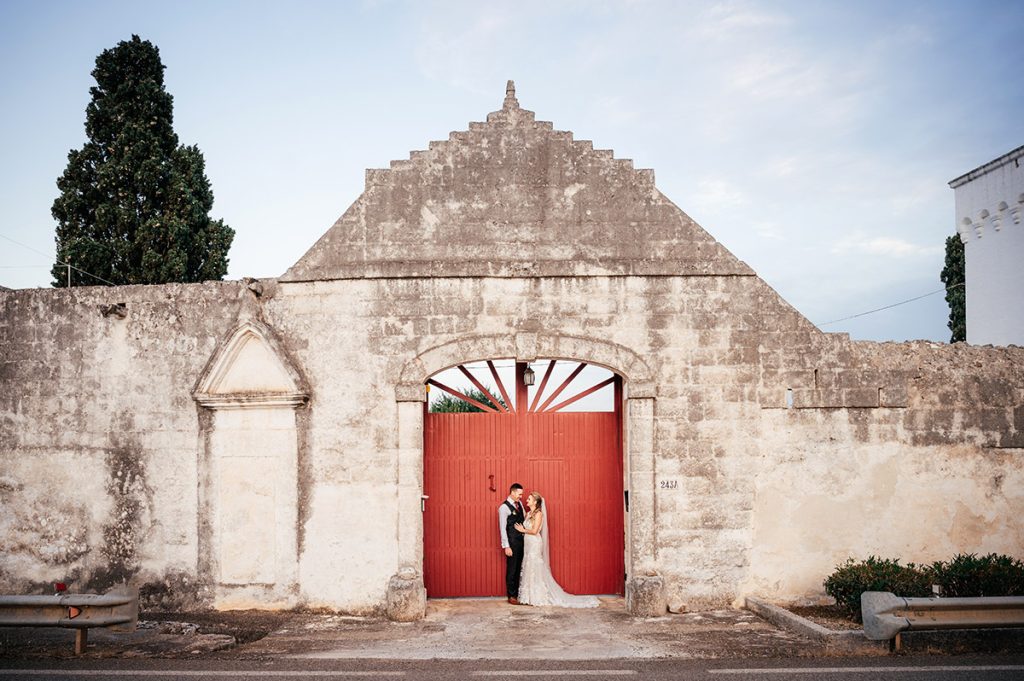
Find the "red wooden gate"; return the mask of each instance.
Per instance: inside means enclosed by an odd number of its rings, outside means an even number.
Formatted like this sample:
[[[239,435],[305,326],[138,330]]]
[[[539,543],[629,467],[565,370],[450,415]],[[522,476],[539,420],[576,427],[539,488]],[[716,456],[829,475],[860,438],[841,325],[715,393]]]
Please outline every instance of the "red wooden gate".
[[[614,412],[564,412],[557,409],[576,398],[548,407],[580,370],[576,371],[551,397],[538,406],[552,363],[532,405],[527,406],[525,385],[516,385],[518,410],[511,402],[492,368],[508,409],[495,402],[496,408],[480,413],[425,413],[424,436],[424,494],[428,495],[424,516],[424,579],[429,597],[504,596],[504,555],[499,546],[497,506],[506,498],[510,483],[521,482],[527,494],[537,489],[550,503],[549,527],[552,573],[567,592],[581,594],[622,594],[624,585],[624,520],[621,419],[621,379],[614,376],[586,393],[614,383]],[[525,364],[517,365],[517,383],[521,383]],[[432,382],[457,396],[466,397],[459,392]]]

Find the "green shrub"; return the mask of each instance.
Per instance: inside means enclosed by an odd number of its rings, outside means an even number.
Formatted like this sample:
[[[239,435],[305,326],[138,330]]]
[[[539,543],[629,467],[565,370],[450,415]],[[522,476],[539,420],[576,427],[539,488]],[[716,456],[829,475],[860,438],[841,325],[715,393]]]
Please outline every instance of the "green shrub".
[[[1009,556],[993,554],[978,557],[974,554],[957,554],[950,562],[934,562],[930,568],[936,583],[942,585],[944,597],[974,597],[1019,596],[1024,595],[1024,563]]]
[[[866,560],[858,562],[851,558],[837,568],[824,582],[826,592],[836,600],[838,606],[848,613],[855,621],[861,622],[860,597],[864,591],[883,591],[906,597],[918,597],[931,596],[931,584],[941,584],[944,597],[1024,596],[1024,562],[1005,555],[991,554],[979,557],[974,554],[958,554],[948,562],[938,561],[928,566],[919,566],[912,563],[900,565],[898,559],[883,559],[872,556]]]
[[[857,562],[851,558],[837,568],[824,582],[826,592],[836,600],[838,606],[849,614],[857,622],[861,621],[860,597],[864,591],[883,591],[906,597],[930,596],[932,580],[929,569],[920,567],[912,563],[900,565],[898,559],[883,559],[871,555],[866,561]]]

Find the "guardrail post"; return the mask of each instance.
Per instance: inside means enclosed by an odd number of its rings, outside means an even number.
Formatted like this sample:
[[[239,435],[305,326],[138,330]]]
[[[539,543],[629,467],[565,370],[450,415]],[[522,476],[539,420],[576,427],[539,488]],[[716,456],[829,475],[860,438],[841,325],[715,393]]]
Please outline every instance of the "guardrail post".
[[[77,656],[81,655],[85,652],[87,645],[88,629],[77,629],[75,633],[75,655]]]

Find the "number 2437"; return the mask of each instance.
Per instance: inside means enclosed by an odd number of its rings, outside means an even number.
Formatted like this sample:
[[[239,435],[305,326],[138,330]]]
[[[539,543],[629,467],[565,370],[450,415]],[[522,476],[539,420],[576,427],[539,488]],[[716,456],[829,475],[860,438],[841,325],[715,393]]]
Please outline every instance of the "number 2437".
[[[660,489],[678,489],[678,480],[660,480]]]

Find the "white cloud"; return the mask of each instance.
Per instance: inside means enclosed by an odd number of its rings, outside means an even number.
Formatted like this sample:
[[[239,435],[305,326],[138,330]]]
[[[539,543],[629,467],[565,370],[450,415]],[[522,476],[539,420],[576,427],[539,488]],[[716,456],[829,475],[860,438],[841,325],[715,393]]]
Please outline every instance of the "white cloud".
[[[781,241],[786,239],[784,233],[780,226],[774,222],[770,221],[765,221],[752,224],[755,234],[764,239]]]
[[[747,204],[749,200],[739,189],[728,181],[720,178],[706,178],[698,181],[695,192],[690,195],[687,205],[692,206],[697,210],[703,213],[712,213],[733,208]]]
[[[422,73],[431,78],[480,94],[492,92],[496,76],[491,74],[497,66],[493,56],[504,43],[511,39],[515,40],[515,18],[509,10],[499,5],[489,4],[474,8],[468,15],[473,19],[467,23],[460,12],[459,21],[455,20],[455,13],[429,13],[420,28],[418,37],[419,43],[415,51],[417,64]]]
[[[933,175],[925,172],[921,168],[917,168],[915,175],[920,172],[922,176],[911,176],[899,188],[899,192],[890,199],[891,208],[895,215],[912,215],[924,206],[949,198],[950,191],[947,184]]]
[[[863,249],[867,252],[876,255],[896,257],[901,257],[925,255],[930,255],[942,249],[934,245],[923,246],[901,239],[889,237],[876,237],[866,242]]]
[[[764,99],[783,99],[806,98],[821,95],[826,90],[826,85],[834,80],[822,65],[796,52],[777,48],[759,50],[731,67],[727,79],[732,88],[746,96]]]
[[[783,179],[790,178],[795,175],[802,173],[805,167],[804,161],[796,156],[784,156],[770,160],[763,164],[760,173],[762,175],[774,179]]]
[[[706,38],[719,39],[732,39],[737,32],[789,25],[790,21],[789,17],[779,13],[771,13],[748,2],[737,2],[724,2],[714,5],[703,14],[698,21],[698,32]]]
[[[621,96],[606,96],[598,98],[595,104],[597,115],[601,117],[607,122],[617,125],[634,122],[638,120],[641,116],[640,110],[636,107],[628,105]]]
[[[859,253],[892,258],[901,258],[925,256],[930,256],[942,250],[942,246],[933,244],[923,245],[911,242],[903,239],[891,237],[880,237],[866,238],[862,234],[848,237],[834,244],[831,250],[832,254],[841,255],[853,253]]]

